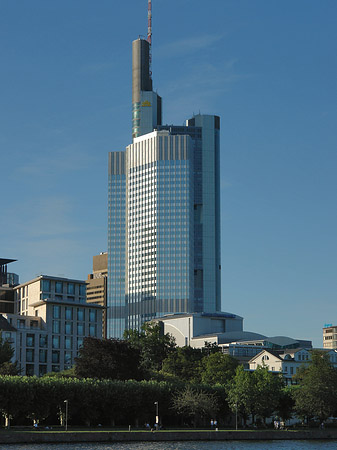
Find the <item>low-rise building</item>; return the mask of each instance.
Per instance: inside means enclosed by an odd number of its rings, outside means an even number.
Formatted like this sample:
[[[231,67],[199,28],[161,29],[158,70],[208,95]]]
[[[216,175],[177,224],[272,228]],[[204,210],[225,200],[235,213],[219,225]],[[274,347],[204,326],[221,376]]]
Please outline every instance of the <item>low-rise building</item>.
[[[293,377],[298,371],[303,364],[306,365],[311,361],[311,352],[309,349],[301,348],[295,349],[271,350],[264,349],[249,361],[249,368],[252,372],[259,366],[266,366],[272,372],[282,374],[288,384],[293,384]],[[330,360],[334,367],[337,367],[337,353],[335,350],[331,350],[326,352],[328,353]]]
[[[171,334],[174,338],[178,346],[190,346],[198,348],[204,347],[206,342],[212,344],[221,344],[221,339],[224,334],[234,336],[243,334],[243,318],[232,313],[220,312],[218,313],[193,313],[171,314],[152,320],[162,324],[163,332]]]
[[[263,349],[280,350],[285,349],[312,348],[312,342],[308,340],[303,340],[282,336],[268,337],[258,333],[243,330],[243,318],[235,314],[223,312],[215,313],[170,314],[154,320],[162,325],[164,334],[168,333],[175,339],[177,346],[190,346],[196,348],[202,348],[207,344],[214,344],[220,347],[224,353],[228,354],[234,357],[248,369],[251,358],[259,354]]]
[[[86,286],[85,281],[42,275],[15,288],[15,314],[3,314],[8,321],[10,325],[16,329],[16,337],[13,346],[15,350],[14,359],[18,361],[21,367],[23,375],[36,375],[40,376],[51,371],[62,371],[72,366],[85,336],[102,337],[102,309],[100,305],[86,303]]]

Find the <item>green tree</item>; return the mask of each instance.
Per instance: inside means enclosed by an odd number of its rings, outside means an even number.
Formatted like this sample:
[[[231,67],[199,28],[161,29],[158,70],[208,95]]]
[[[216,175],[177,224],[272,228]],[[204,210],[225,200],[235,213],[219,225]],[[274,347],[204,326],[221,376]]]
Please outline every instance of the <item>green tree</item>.
[[[296,386],[286,386],[282,388],[277,407],[276,412],[277,415],[285,422],[291,418],[293,414],[294,410],[295,403],[294,398],[294,390],[298,387]]]
[[[195,428],[199,424],[201,419],[216,417],[219,407],[217,399],[214,393],[213,394],[194,389],[191,387],[186,387],[184,390],[177,393],[173,396],[172,403],[173,408],[177,413],[185,418],[190,418]]]
[[[208,356],[204,356],[201,361],[199,370],[200,372],[200,377],[202,382],[210,385],[219,384],[225,385],[227,383],[235,376],[236,369],[239,364],[238,361],[229,355],[226,355],[220,352],[216,352],[211,354]]]
[[[11,376],[0,376],[0,409],[2,414],[5,418],[8,426],[10,425],[10,420],[19,415],[26,416],[28,409],[28,407],[31,403],[31,393],[29,381],[27,377]]]
[[[148,322],[142,325],[141,331],[129,329],[124,331],[124,338],[130,343],[133,348],[137,349],[140,353],[140,364],[143,371],[149,374],[153,371],[161,371],[163,360],[170,354],[175,347],[175,341],[173,337],[167,333],[163,333],[161,324]]]
[[[0,375],[19,375],[20,371],[21,371],[19,366],[17,362],[11,362],[14,354],[14,350],[9,341],[3,339],[0,333]]]
[[[300,417],[313,417],[318,418],[321,422],[334,414],[336,410],[337,398],[337,372],[330,362],[329,356],[326,352],[318,351],[312,351],[311,355],[312,357],[311,362],[306,366],[302,366],[294,378],[299,382],[299,389],[294,390],[295,406],[295,410]]]
[[[253,383],[253,379],[250,373],[244,370],[243,366],[239,365],[236,370],[235,376],[233,378],[228,384],[228,389],[227,400],[230,408],[233,412],[237,412],[243,419],[245,423],[247,419],[252,412],[255,400],[255,391]]]
[[[78,357],[76,359],[75,372],[76,376],[84,378],[113,379],[123,380],[132,379],[142,379],[142,373],[140,369],[140,353],[138,349],[130,345],[129,342],[117,339],[100,339],[89,337],[84,339],[83,346],[80,348]]]
[[[281,375],[274,374],[268,370],[268,368],[264,366],[258,366],[256,370],[252,373],[254,392],[254,406],[251,410],[251,414],[256,414],[265,420],[266,418],[271,416],[275,412],[278,407],[284,385],[284,382]]]
[[[199,366],[202,359],[204,355],[201,349],[193,348],[189,346],[175,348],[174,352],[170,353],[167,358],[163,361],[162,370],[163,374],[168,374],[174,377],[179,380],[187,382],[200,382],[200,375]]]
[[[283,382],[282,378],[269,372],[267,367],[258,366],[256,370],[251,373],[244,370],[243,366],[238,366],[235,376],[228,385],[228,398],[229,405],[233,412],[238,411],[245,421],[250,414],[254,421],[257,414],[264,419],[272,415],[277,408],[283,386]]]

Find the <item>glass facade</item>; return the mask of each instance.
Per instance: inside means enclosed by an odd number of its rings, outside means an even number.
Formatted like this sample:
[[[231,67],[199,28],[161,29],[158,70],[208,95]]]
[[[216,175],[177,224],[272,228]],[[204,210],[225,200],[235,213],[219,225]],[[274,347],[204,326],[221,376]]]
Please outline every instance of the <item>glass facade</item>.
[[[125,328],[125,262],[126,258],[125,251],[126,221],[125,217],[126,197],[125,152],[117,152],[111,156],[109,166],[108,218],[108,286],[107,331],[107,335],[121,338]]]
[[[138,329],[145,321],[171,313],[213,312],[221,311],[220,278],[220,215],[219,192],[219,131],[220,125],[218,117],[197,115],[187,122],[187,126],[158,126],[157,131],[135,138],[125,152],[113,152],[109,156],[108,273],[108,311],[107,315],[108,337],[122,337],[125,328]],[[134,113],[134,123],[138,119],[136,107]]]

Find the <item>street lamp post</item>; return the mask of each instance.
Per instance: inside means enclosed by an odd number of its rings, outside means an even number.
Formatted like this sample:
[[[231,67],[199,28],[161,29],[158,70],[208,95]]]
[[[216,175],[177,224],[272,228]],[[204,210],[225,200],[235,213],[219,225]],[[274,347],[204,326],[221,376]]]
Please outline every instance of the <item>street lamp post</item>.
[[[155,402],[154,404],[156,405],[156,428],[158,431],[159,427],[159,402]]]
[[[65,411],[65,431],[67,431],[68,427],[68,400],[64,400],[66,410]]]

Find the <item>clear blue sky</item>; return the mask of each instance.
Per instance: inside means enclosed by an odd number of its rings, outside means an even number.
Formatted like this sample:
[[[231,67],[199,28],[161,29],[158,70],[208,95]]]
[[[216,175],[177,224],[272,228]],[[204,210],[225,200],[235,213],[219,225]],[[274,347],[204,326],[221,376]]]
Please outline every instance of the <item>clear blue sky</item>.
[[[221,115],[222,299],[223,310],[245,316],[245,329],[269,335],[286,335],[314,340],[315,346],[322,346],[322,325],[337,322],[337,193],[336,84],[337,1],[333,0],[153,0],[153,70],[154,86],[163,98],[165,123],[181,124],[195,112]],[[147,32],[147,0],[112,0],[0,0],[1,100],[0,104],[1,256],[19,259],[9,267],[25,282],[41,273],[83,279],[90,273],[93,255],[107,249],[107,156],[109,151],[124,149],[131,141],[131,41]]]

